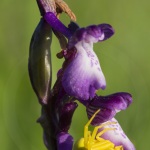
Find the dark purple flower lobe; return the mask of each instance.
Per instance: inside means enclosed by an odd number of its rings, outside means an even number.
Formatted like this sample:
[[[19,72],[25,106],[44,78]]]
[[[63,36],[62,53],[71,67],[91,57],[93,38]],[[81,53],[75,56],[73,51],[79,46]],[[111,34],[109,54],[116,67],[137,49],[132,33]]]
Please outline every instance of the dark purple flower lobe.
[[[77,107],[78,106],[76,102],[69,102],[71,103],[66,103],[63,107],[60,113],[60,117],[59,124],[60,130],[64,132],[68,132],[69,129],[71,124],[73,114]]]
[[[103,41],[109,38],[114,34],[114,30],[111,25],[107,24],[101,24],[97,25],[92,25],[85,28],[81,28],[77,29],[77,31],[73,34],[69,40],[68,46],[69,50],[71,48],[79,42],[83,40],[87,41],[85,42],[90,42],[94,43],[98,42]]]
[[[100,109],[100,111],[96,116],[92,122],[93,125],[97,125],[101,123],[105,122],[113,118],[116,114],[118,112],[122,110],[125,110],[132,102],[132,97],[129,93],[121,92],[120,93],[116,93],[106,96],[95,96],[88,104],[86,110],[87,108],[87,114],[89,118],[96,112],[96,110]]]
[[[72,150],[73,144],[73,138],[69,133],[65,132],[62,132],[58,134],[57,137],[57,150]]]

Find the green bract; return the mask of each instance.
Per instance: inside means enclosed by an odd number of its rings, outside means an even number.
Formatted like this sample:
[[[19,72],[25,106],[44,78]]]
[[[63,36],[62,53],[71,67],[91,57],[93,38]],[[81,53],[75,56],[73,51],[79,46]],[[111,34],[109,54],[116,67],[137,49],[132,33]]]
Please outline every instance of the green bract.
[[[52,39],[52,30],[50,26],[43,20],[45,19],[41,19],[33,34],[30,45],[29,60],[29,69],[30,79],[34,90],[38,97],[40,103],[42,104],[46,104],[48,100],[49,93],[51,84],[51,58],[50,47]]]

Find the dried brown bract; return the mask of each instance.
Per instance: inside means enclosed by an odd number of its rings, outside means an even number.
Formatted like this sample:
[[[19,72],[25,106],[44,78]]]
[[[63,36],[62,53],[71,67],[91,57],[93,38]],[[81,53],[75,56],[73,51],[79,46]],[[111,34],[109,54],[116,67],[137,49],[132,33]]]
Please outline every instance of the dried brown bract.
[[[55,0],[56,8],[57,15],[58,19],[60,15],[63,11],[64,12],[70,17],[72,21],[76,21],[76,17],[75,14],[74,14],[66,3],[67,2],[65,2],[62,0]]]

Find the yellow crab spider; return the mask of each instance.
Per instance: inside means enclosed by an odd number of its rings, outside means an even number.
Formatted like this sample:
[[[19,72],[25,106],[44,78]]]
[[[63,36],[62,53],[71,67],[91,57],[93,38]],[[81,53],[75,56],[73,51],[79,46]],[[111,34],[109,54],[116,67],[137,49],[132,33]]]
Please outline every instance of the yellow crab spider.
[[[88,130],[88,128],[94,118],[95,118],[96,114],[101,110],[99,109],[100,110],[96,111],[89,121],[87,123],[84,128],[84,137],[77,141],[74,146],[74,150],[123,150],[123,147],[121,146],[115,146],[111,141],[103,139],[101,136],[101,135],[110,130],[115,130],[115,128],[106,128],[101,131],[98,133],[97,133],[99,129],[107,125],[114,124],[117,122],[108,122],[101,124],[101,125],[94,128],[93,133],[90,133],[92,132]]]

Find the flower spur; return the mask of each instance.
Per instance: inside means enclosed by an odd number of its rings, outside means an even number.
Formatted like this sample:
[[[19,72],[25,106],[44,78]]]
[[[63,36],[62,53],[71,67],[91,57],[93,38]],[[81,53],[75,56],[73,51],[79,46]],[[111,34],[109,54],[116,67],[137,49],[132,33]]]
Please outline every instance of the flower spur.
[[[91,131],[88,130],[88,128],[91,123],[95,117],[100,111],[100,110],[101,109],[97,110],[87,123],[84,128],[84,138],[81,138],[80,140],[75,143],[74,150],[123,150],[123,147],[121,145],[117,146],[115,146],[112,142],[101,137],[103,134],[110,130],[115,130],[115,128],[106,128],[102,130],[98,133],[98,130],[106,126],[111,124],[112,125],[117,123],[115,122],[109,122],[109,121],[102,124],[94,128],[94,130],[91,134]]]

